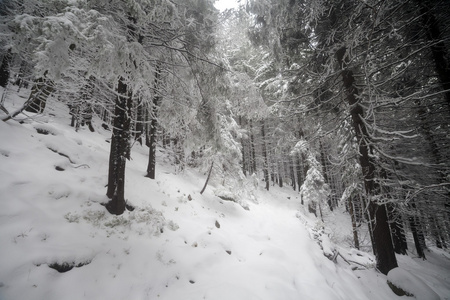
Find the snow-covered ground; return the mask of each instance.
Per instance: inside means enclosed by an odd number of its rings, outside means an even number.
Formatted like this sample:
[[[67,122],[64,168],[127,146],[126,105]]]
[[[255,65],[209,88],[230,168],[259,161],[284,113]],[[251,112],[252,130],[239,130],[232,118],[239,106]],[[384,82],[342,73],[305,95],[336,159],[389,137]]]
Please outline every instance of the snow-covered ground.
[[[255,199],[247,200],[248,210],[236,203],[218,198],[213,191],[221,186],[212,184],[200,195],[206,176],[197,170],[188,169],[176,175],[175,168],[162,148],[158,153],[157,180],[144,177],[147,163],[146,148],[134,144],[131,161],[127,162],[126,197],[136,209],[121,216],[111,216],[101,204],[106,202],[106,190],[110,133],[97,125],[95,134],[83,127],[78,133],[69,125],[69,114],[64,105],[54,105],[45,115],[25,120],[22,125],[16,121],[0,122],[0,299],[56,299],[214,299],[272,299],[277,300],[300,299],[405,299],[394,294],[388,286],[387,277],[373,270],[374,259],[371,254],[350,249],[344,238],[351,233],[349,217],[342,211],[327,213],[324,231],[321,222],[305,212],[299,201],[298,193],[289,188],[272,187],[268,193],[261,186],[254,191]],[[442,299],[450,299],[450,261],[447,253],[432,248],[426,261],[418,260],[413,253],[398,258],[402,271],[391,275],[392,280],[400,281],[406,271],[428,287]],[[9,109],[18,108],[26,95],[25,90],[22,98],[11,94],[4,105]],[[51,268],[56,263],[73,269],[63,273]],[[333,250],[340,251],[335,263],[323,254],[333,255]]]

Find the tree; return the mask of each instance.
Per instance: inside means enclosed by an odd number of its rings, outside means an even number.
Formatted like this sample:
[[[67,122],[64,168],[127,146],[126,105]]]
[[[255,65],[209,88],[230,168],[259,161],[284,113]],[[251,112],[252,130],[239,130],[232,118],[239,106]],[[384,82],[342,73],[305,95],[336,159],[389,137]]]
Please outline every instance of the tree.
[[[323,206],[327,201],[330,194],[330,189],[323,175],[322,167],[311,150],[308,144],[305,140],[300,140],[296,145],[294,151],[307,156],[308,164],[309,167],[306,175],[305,180],[300,189],[300,194],[302,203],[306,203],[308,207],[308,211],[318,217],[317,211],[321,219],[323,222]]]
[[[109,163],[107,197],[111,199],[106,205],[106,207],[111,214],[121,215],[125,211],[126,203],[124,196],[125,190],[125,174],[126,160],[130,158],[130,135],[132,99],[132,93],[125,82],[125,78],[120,78],[118,82],[117,90],[118,94],[115,104],[112,139],[111,140],[111,146]]]
[[[9,48],[3,55],[3,56],[0,67],[0,86],[3,86],[1,87],[6,88],[7,85],[9,80],[10,72],[10,63],[12,55],[11,56],[11,51]]]

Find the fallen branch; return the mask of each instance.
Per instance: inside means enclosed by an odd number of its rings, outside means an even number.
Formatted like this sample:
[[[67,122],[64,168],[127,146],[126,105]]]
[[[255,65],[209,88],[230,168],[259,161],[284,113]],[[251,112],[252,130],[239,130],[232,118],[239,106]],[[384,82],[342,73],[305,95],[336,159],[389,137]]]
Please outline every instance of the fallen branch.
[[[9,113],[7,109],[1,104],[0,105],[0,109],[3,111],[8,115],[9,115]]]
[[[338,254],[345,262],[349,264],[349,265],[354,264],[358,265],[364,268],[364,269],[368,269],[367,266],[362,264],[355,261],[349,260],[347,259],[342,255],[338,252]]]

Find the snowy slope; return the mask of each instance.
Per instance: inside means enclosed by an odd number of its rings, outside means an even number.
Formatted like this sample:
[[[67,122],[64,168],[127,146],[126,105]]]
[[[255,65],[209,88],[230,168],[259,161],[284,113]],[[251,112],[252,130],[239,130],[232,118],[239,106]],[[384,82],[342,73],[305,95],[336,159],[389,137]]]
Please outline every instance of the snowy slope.
[[[215,186],[209,186],[203,195],[198,194],[205,180],[205,175],[190,169],[178,175],[162,149],[158,152],[157,180],[144,178],[146,163],[146,148],[134,144],[131,161],[127,162],[126,197],[137,208],[120,216],[110,216],[101,204],[105,201],[110,133],[97,126],[94,134],[85,129],[76,132],[69,125],[69,114],[61,104],[55,109],[48,114],[20,124],[16,121],[0,122],[0,299],[200,299],[402,299],[391,292],[386,282],[386,277],[373,269],[373,256],[350,249],[344,245],[336,245],[324,236],[320,238],[323,250],[314,235],[322,224],[306,213],[299,202],[298,194],[291,189],[274,187],[268,193],[260,187],[255,191],[256,201],[248,201],[248,210],[233,202],[222,200],[214,195]],[[414,273],[444,299],[450,295],[450,263],[443,253],[428,253],[429,260],[424,262],[410,256],[399,258],[402,268]],[[355,270],[338,255],[336,264],[323,255],[335,248],[345,257],[368,267]],[[350,223],[344,214],[336,213],[335,232],[350,230]],[[55,263],[72,267],[69,271],[61,273],[50,267]],[[20,98],[14,98],[8,108],[20,106]]]

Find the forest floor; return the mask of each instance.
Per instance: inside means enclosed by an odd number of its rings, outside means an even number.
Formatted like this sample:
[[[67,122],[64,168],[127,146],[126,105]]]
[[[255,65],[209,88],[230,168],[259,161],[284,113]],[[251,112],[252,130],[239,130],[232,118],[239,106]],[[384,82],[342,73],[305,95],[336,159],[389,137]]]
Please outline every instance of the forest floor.
[[[326,211],[324,224],[305,210],[296,191],[289,187],[272,186],[268,193],[261,184],[255,187],[249,180],[249,197],[238,202],[223,200],[216,195],[221,188],[219,183],[212,181],[203,195],[199,194],[207,175],[194,168],[178,172],[169,152],[162,148],[158,150],[156,180],[144,177],[147,163],[147,148],[137,144],[133,146],[131,160],[127,162],[126,197],[135,210],[119,216],[110,215],[102,204],[107,203],[106,192],[110,133],[94,121],[95,133],[83,127],[77,132],[71,127],[68,109],[61,104],[53,103],[44,115],[31,118],[21,115],[22,123],[12,120],[0,123],[0,300],[27,299],[61,300],[66,299],[246,299],[316,299],[320,300],[335,299],[405,299],[394,294],[388,286],[386,276],[374,270],[374,258],[367,246],[362,252],[351,248],[351,224],[343,207],[334,212]],[[443,299],[450,299],[450,254],[430,246],[426,260],[419,260],[412,249],[407,256],[398,256],[400,267],[414,275]],[[25,95],[11,95],[4,105],[11,110],[23,104]],[[325,256],[340,253],[334,261]]]

